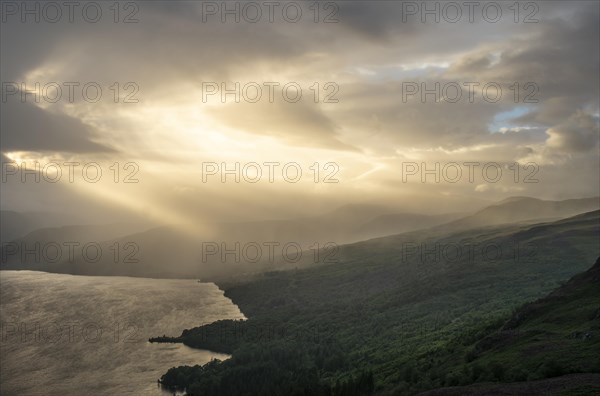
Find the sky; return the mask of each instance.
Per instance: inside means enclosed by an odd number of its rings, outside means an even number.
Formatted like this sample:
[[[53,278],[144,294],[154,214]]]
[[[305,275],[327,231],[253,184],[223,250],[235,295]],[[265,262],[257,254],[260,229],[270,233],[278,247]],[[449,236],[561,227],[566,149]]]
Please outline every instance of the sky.
[[[471,10],[461,2],[340,1],[336,2],[223,2],[171,1],[78,3],[72,10],[59,1],[48,7],[42,2],[5,2],[1,3],[1,92],[2,210],[59,212],[78,215],[91,221],[111,221],[139,217],[196,230],[205,221],[280,219],[317,215],[347,204],[364,203],[392,206],[396,211],[428,213],[463,212],[512,196],[563,199],[599,196],[599,5],[598,1],[480,2]],[[23,171],[38,166],[39,175]]]

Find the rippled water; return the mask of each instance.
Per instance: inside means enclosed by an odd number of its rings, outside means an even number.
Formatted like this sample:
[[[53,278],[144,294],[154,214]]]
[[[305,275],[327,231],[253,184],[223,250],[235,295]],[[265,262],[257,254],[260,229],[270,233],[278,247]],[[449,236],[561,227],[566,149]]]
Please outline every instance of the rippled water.
[[[222,319],[238,319],[244,317],[239,310],[214,284],[200,283],[194,280],[173,280],[118,277],[99,277],[77,276],[28,271],[0,271],[0,319],[2,323],[0,346],[0,395],[165,395],[156,382],[159,377],[171,367],[186,364],[190,365],[206,363],[213,358],[224,359],[227,355],[188,348],[180,344],[152,344],[146,341],[151,337],[161,335],[179,335],[183,329]]]

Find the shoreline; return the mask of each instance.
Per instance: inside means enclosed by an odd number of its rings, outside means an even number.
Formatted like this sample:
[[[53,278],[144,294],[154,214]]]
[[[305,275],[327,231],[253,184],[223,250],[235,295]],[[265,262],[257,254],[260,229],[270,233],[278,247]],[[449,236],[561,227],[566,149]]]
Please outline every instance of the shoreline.
[[[222,285],[215,282],[201,282],[204,283],[210,283],[217,287],[220,292],[222,292],[223,297],[229,300],[238,310],[242,316],[242,319],[221,319],[205,324],[185,329],[184,328],[179,336],[169,336],[165,335],[152,337],[148,338],[148,342],[153,343],[162,343],[181,344],[194,349],[205,350],[210,352],[231,355],[233,351],[232,349],[224,348],[214,348],[215,344],[208,342],[207,344],[201,345],[193,343],[186,343],[186,339],[194,335],[194,332],[202,332],[200,335],[206,340],[212,333],[209,334],[211,328],[215,326],[219,326],[225,323],[230,323],[234,326],[249,320],[249,319],[240,308],[240,306],[232,299],[226,295],[226,288]],[[219,340],[223,342],[223,331],[219,335]],[[206,328],[207,332],[203,332]],[[216,330],[223,330],[222,328]]]

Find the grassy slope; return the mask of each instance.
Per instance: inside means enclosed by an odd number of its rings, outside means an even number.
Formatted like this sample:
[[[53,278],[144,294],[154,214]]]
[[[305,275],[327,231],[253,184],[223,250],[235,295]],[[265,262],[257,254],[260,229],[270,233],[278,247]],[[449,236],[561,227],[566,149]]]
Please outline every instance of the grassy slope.
[[[384,394],[408,394],[445,385],[453,385],[488,379],[495,371],[485,366],[484,372],[473,374],[471,366],[463,364],[470,345],[476,340],[493,332],[514,309],[524,302],[540,297],[558,286],[558,282],[586,269],[598,255],[599,211],[556,222],[536,225],[499,226],[453,233],[448,230],[410,233],[344,246],[338,254],[339,263],[295,271],[266,274],[246,283],[225,286],[226,293],[250,319],[244,323],[225,322],[188,331],[181,340],[191,346],[233,352],[233,359],[225,364],[224,373],[229,375],[236,370],[236,356],[250,355],[253,347],[268,350],[275,345],[293,349],[302,348],[321,382],[330,384],[357,376],[366,368],[374,370],[378,393]],[[490,246],[501,252],[499,259],[486,259],[480,248],[455,259],[441,255],[437,262],[429,255],[424,258],[413,248],[423,243],[430,251],[438,244],[438,252],[446,246]],[[515,254],[517,244],[521,249],[519,254]]]
[[[566,284],[549,295],[519,309],[503,327],[499,333],[477,343],[473,348],[477,357],[473,363],[494,359],[505,359],[512,362],[517,362],[525,371],[532,372],[547,370],[549,374],[561,374],[569,372],[588,372],[594,368],[600,372],[600,259],[592,268],[584,273],[574,277]],[[507,333],[508,337],[502,336]]]
[[[600,374],[570,374],[568,375],[541,380],[516,382],[512,383],[494,383],[496,384],[485,383],[456,387],[447,387],[421,393],[419,396],[504,396],[508,395],[537,396],[591,396],[600,394]]]
[[[593,267],[584,273],[575,276],[564,285],[547,296],[519,308],[499,330],[474,343],[469,349],[467,363],[460,369],[473,373],[475,367],[507,367],[511,372],[499,373],[504,376],[522,380],[533,380],[549,377],[555,377],[570,373],[579,373],[600,372],[600,258]],[[600,375],[596,375],[595,382],[584,381],[585,376],[576,381],[574,376],[561,377],[565,380],[547,381],[532,387],[536,389],[546,388],[542,394],[563,394],[568,384],[564,382],[574,382],[568,387],[578,389],[581,395],[600,391]],[[502,391],[503,387],[498,385],[484,385],[486,386],[449,388],[425,393],[430,395],[473,394],[489,394]],[[520,384],[516,383],[506,387],[505,391],[509,389],[525,392],[534,384]],[[461,357],[453,356],[448,359],[447,371],[451,372],[456,362]]]

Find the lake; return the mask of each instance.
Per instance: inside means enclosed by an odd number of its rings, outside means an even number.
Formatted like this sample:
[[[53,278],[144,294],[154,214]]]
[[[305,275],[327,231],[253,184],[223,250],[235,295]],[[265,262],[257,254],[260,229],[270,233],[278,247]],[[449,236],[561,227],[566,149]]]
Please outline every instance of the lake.
[[[78,276],[30,271],[0,271],[0,319],[1,323],[0,354],[0,395],[79,395],[83,394],[104,395],[167,395],[157,384],[157,379],[173,366],[203,364],[214,358],[224,360],[228,355],[189,348],[180,344],[164,344],[148,343],[148,338],[161,335],[179,336],[182,330],[222,319],[244,319],[243,315],[216,285],[189,280]]]

